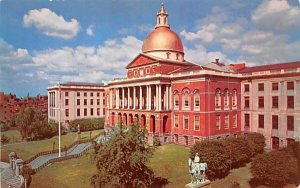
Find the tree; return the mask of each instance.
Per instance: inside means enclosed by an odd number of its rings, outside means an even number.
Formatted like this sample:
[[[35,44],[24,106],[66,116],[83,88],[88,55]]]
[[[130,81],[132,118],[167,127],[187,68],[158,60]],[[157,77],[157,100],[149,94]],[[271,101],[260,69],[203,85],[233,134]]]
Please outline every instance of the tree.
[[[120,187],[124,188],[139,187],[149,187],[154,186],[158,187],[167,184],[167,180],[159,177],[155,177],[153,170],[146,165],[149,159],[153,154],[154,148],[147,145],[146,138],[146,129],[140,129],[138,124],[134,124],[126,131],[121,124],[119,129],[117,129],[108,141],[99,147],[94,146],[95,150],[94,158],[96,162],[97,172],[91,179],[91,184],[95,187]],[[155,184],[160,179],[160,185]]]
[[[9,143],[10,139],[5,135],[3,133],[1,136],[1,144],[5,144]]]
[[[19,112],[14,115],[15,123],[17,125],[18,129],[20,132],[23,139],[27,139],[34,140],[48,138],[52,137],[57,131],[55,130],[58,128],[54,128],[50,123],[49,125],[46,118],[45,115],[44,117],[41,111],[30,108],[26,107],[28,108],[21,108]]]
[[[243,136],[235,138],[236,137],[230,137],[223,140],[224,144],[226,148],[229,153],[230,158],[232,167],[235,168],[240,167],[244,165],[248,162],[249,162],[252,155],[252,151],[249,145],[249,143],[247,139]]]
[[[267,153],[260,154],[255,157],[251,164],[251,171],[253,178],[251,181],[252,183],[257,185],[261,184],[273,187],[281,187],[289,183],[294,183],[297,177],[297,160],[296,158],[289,149],[282,149],[280,150],[273,150]]]
[[[191,157],[195,156],[196,152],[197,153],[201,156],[200,157],[201,162],[205,162],[208,164],[208,168],[207,173],[209,179],[213,180],[217,178],[221,178],[225,177],[228,173],[230,168],[229,157],[229,153],[224,145],[222,141],[210,140],[211,141],[206,140],[204,141],[195,143],[191,149],[190,152]]]
[[[263,135],[259,133],[250,133],[246,135],[246,137],[249,143],[249,145],[253,153],[253,155],[254,155],[258,154],[263,153],[265,145],[265,139]]]

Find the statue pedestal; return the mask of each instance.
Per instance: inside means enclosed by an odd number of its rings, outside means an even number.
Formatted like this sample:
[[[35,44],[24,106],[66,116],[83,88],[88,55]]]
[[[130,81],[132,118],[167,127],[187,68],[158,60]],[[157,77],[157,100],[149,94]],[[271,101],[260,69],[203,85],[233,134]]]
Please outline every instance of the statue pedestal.
[[[194,184],[190,183],[185,185],[185,188],[211,188],[211,182],[208,180],[205,181],[205,182],[197,184]]]
[[[77,141],[80,141],[81,137],[81,133],[77,133]]]

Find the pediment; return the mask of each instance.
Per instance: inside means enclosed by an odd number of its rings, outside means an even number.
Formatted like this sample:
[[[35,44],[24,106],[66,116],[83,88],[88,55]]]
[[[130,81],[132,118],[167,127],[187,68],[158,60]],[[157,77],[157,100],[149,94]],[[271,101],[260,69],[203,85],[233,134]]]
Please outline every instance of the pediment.
[[[134,67],[141,66],[153,63],[154,62],[158,61],[157,59],[147,56],[143,54],[140,54],[130,62],[126,67],[126,69],[132,68]]]

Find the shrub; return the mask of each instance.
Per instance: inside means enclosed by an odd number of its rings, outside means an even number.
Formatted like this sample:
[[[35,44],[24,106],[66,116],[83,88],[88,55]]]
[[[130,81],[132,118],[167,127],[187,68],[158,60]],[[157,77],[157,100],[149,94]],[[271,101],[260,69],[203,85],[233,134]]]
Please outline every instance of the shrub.
[[[252,151],[253,155],[254,157],[254,155],[263,153],[265,145],[265,139],[263,135],[258,133],[249,133],[251,134],[247,134],[246,137],[249,143],[249,145]]]
[[[229,156],[227,150],[226,152],[226,148],[222,142],[223,141],[212,141],[206,140],[204,141],[195,143],[191,149],[190,152],[191,157],[194,157],[197,152],[200,156],[200,161],[202,162],[206,162],[208,165],[207,175],[210,180],[213,180],[217,178],[222,178],[226,176],[228,174],[229,170]]]
[[[6,135],[2,134],[1,137],[1,144],[5,144],[9,143],[9,139],[10,140]]]
[[[243,166],[250,161],[252,155],[252,151],[247,140],[244,136],[236,138],[234,137],[230,137],[223,140],[225,141],[223,141],[226,148],[229,153],[230,158],[232,167],[235,168]]]
[[[71,130],[76,131],[77,131],[77,127],[79,123],[80,126],[80,130],[83,131],[89,131],[93,130],[102,129],[104,128],[104,119],[102,118],[86,118],[84,119],[76,119],[72,121],[69,123],[70,127]]]
[[[273,187],[281,187],[287,184],[287,183],[291,183],[295,182],[297,175],[297,160],[295,156],[293,156],[292,152],[287,151],[287,149],[282,149],[280,150],[274,150],[267,153],[260,154],[256,156],[251,164],[251,172],[253,176],[252,182],[253,182],[257,185],[262,184]]]

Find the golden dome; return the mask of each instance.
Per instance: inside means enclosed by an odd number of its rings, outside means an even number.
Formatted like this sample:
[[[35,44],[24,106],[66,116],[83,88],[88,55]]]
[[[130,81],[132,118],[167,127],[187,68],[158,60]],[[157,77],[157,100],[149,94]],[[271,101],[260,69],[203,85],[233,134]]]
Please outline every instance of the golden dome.
[[[154,31],[153,31],[148,35],[144,41],[142,49],[142,52],[159,51],[163,50],[163,51],[167,50],[168,51],[175,51],[184,53],[183,52],[183,46],[181,41],[177,34],[168,27],[156,27]]]

